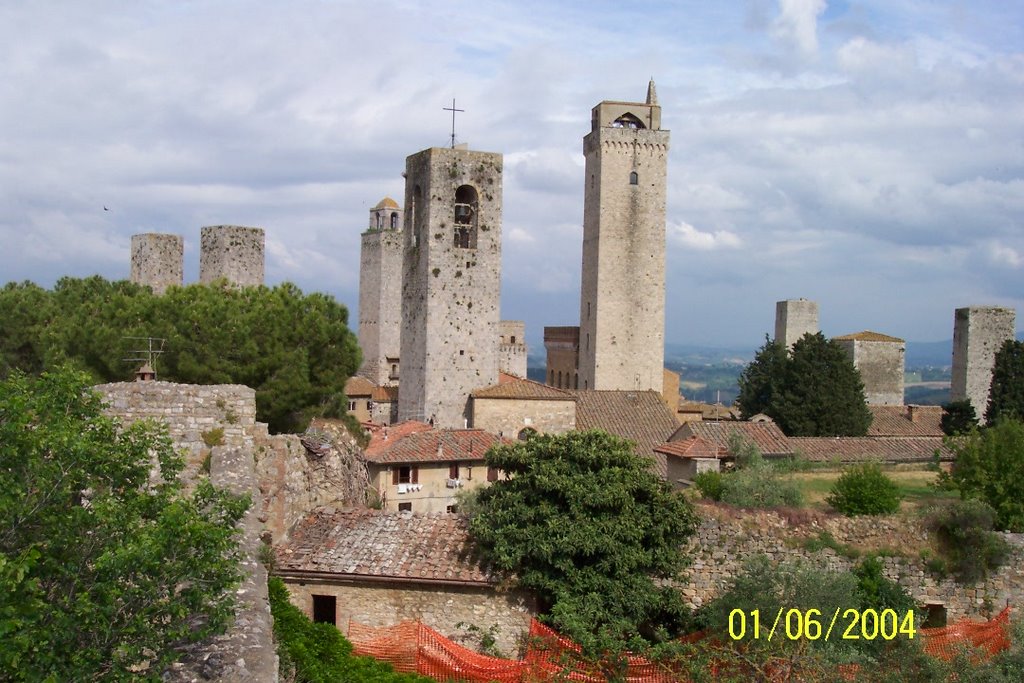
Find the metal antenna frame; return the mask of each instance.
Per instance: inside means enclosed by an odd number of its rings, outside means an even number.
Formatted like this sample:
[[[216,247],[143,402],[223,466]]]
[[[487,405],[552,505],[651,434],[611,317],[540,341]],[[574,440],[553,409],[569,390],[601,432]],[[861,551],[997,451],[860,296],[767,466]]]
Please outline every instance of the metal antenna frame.
[[[131,349],[127,352],[139,357],[133,357],[123,358],[122,361],[127,362],[147,362],[155,371],[155,366],[156,358],[164,352],[164,346],[166,342],[165,338],[144,337],[126,336],[122,339],[135,340],[145,340],[147,343],[147,347],[142,349]],[[154,342],[159,342],[158,347]]]
[[[452,107],[444,107],[443,110],[452,112],[452,121],[451,144],[451,148],[454,149],[456,137],[455,132],[455,120],[456,112],[465,112],[465,109],[457,109],[455,106],[456,101],[453,96]]]

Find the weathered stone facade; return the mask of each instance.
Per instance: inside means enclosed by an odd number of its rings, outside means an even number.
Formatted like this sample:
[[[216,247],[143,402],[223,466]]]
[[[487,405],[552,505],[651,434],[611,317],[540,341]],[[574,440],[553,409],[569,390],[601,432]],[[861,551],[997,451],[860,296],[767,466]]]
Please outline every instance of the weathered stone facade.
[[[546,352],[546,372],[545,383],[556,388],[576,390],[580,388],[578,371],[580,328],[576,326],[546,326],[544,330],[544,341]]]
[[[775,332],[774,341],[782,345],[787,349],[791,349],[793,344],[805,334],[814,334],[819,332],[819,308],[817,302],[802,299],[778,301],[776,305]]]
[[[870,405],[889,405],[902,406],[904,401],[905,345],[904,340],[872,332],[867,331],[833,338],[846,352],[859,372],[864,385],[865,401]]]
[[[393,625],[406,620],[417,620],[454,640],[463,639],[470,624],[486,631],[493,626],[498,627],[495,634],[496,646],[505,654],[516,656],[536,611],[528,596],[515,591],[499,592],[492,586],[432,586],[413,582],[389,583],[356,582],[327,579],[306,579],[301,581],[294,577],[284,576],[293,603],[312,618],[313,595],[336,596],[337,626],[345,633],[350,621],[371,626]],[[462,629],[456,627],[460,622],[464,625]]]
[[[585,169],[584,226],[579,343],[579,389],[644,390],[663,391],[665,295],[665,226],[667,159],[669,147],[669,131],[661,129],[661,108],[657,103],[652,80],[645,103],[602,102],[592,109],[592,130],[584,139]]]
[[[131,255],[130,282],[150,286],[156,294],[163,294],[170,286],[183,286],[183,261],[184,241],[182,236],[173,234],[153,233],[136,234],[131,237]]]
[[[402,295],[401,384],[399,395],[399,420],[432,421],[438,427],[463,428],[470,418],[468,400],[472,390],[497,383],[499,369],[498,339],[501,257],[502,185],[502,155],[465,149],[430,148],[407,158]]]
[[[259,286],[264,284],[264,268],[265,236],[263,228],[223,225],[201,227],[199,282],[206,284],[222,278],[238,286]]]
[[[400,353],[402,278],[402,227],[403,213],[396,201],[385,197],[370,212],[369,229],[361,235],[361,249],[359,299],[359,341],[363,354],[363,365],[359,373],[380,386],[398,383],[398,368]]]
[[[966,307],[955,309],[952,367],[951,401],[970,400],[978,418],[983,421],[987,406],[995,355],[1006,340],[1015,338],[1015,313],[1014,309],[995,307]]]
[[[499,324],[499,371],[525,378],[527,374],[527,347],[525,341],[525,321],[509,321],[501,320]]]
[[[576,403],[570,395],[562,399],[554,399],[490,398],[473,396],[473,426],[492,433],[515,439],[525,429],[531,429],[543,434],[561,434],[576,429]]]

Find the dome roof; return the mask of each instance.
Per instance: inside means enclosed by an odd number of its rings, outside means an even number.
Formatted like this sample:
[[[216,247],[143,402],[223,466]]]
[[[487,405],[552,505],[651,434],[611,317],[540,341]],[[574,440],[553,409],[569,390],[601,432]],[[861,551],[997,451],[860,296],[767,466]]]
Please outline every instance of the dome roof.
[[[398,209],[400,208],[398,204],[395,200],[391,198],[386,196],[373,208],[376,209]]]

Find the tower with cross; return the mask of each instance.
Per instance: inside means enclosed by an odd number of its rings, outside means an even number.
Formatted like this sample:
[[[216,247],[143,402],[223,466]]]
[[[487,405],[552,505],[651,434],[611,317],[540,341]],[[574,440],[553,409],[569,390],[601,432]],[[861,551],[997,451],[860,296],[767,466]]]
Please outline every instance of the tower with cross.
[[[664,381],[665,249],[666,182],[669,131],[661,129],[661,113],[652,79],[644,102],[603,101],[592,109],[592,130],[584,137],[585,173],[584,218],[578,373],[572,384],[580,389],[651,390],[662,391]]]
[[[502,205],[502,155],[470,150],[464,144],[451,148],[430,148],[409,156],[406,161],[406,189],[403,234],[401,365],[398,419],[430,421],[438,427],[463,428],[469,417],[469,393],[498,383]]]

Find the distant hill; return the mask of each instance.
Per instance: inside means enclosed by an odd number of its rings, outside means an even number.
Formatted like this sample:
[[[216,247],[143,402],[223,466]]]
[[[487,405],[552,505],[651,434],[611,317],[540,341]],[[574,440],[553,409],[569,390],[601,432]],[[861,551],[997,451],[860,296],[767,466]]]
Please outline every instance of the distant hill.
[[[907,368],[924,367],[949,367],[952,363],[952,340],[930,342],[921,342],[907,341],[906,348],[905,364]]]

